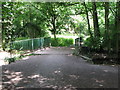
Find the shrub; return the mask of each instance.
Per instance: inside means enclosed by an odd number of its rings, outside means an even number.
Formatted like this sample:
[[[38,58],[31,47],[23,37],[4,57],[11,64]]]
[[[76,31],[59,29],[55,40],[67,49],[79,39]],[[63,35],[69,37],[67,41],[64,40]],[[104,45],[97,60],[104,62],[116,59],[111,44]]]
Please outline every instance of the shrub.
[[[56,38],[56,40],[53,38],[51,38],[51,46],[68,46],[73,45],[73,41],[74,42],[72,38]]]
[[[6,60],[9,64],[16,61],[16,58],[14,57],[12,58],[5,58],[5,62]]]
[[[93,46],[93,43],[90,37],[88,38],[84,41],[84,46],[91,47]]]

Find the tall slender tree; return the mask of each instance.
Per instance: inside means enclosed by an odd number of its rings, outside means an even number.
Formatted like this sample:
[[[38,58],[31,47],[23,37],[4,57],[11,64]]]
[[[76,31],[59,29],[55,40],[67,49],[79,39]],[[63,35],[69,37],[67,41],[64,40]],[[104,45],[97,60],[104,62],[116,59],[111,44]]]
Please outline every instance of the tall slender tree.
[[[116,18],[116,23],[117,21],[116,26],[117,27],[116,30],[117,30],[116,33],[116,50],[117,56],[120,48],[119,46],[120,36],[120,1],[116,3],[117,8],[116,15],[117,13]]]
[[[109,16],[108,18],[109,14],[109,2],[105,2],[104,4],[105,10],[105,31],[104,38],[105,36],[104,41],[107,46],[107,50],[111,51],[110,50],[111,44],[110,35],[109,37],[110,32],[109,27]]]
[[[92,43],[94,39],[93,38],[92,31],[91,33],[90,23],[88,11],[87,7],[85,2],[82,4],[84,4],[86,16],[88,25],[88,30],[92,41]]]
[[[1,17],[2,13],[2,10],[1,12],[2,8],[2,4],[0,2],[0,10],[1,8],[0,13],[0,47],[2,44],[2,26],[1,21],[2,17],[1,19],[2,15]]]
[[[94,29],[94,36],[95,38],[100,37],[100,33],[99,28],[98,19],[96,6],[96,2],[92,2],[93,15],[93,19]]]

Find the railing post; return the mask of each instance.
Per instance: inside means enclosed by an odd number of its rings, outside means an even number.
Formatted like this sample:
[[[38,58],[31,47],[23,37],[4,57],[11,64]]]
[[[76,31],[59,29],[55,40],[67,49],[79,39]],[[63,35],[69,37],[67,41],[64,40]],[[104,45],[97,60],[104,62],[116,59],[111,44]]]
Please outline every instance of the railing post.
[[[33,40],[32,38],[32,51],[34,49],[34,45]]]

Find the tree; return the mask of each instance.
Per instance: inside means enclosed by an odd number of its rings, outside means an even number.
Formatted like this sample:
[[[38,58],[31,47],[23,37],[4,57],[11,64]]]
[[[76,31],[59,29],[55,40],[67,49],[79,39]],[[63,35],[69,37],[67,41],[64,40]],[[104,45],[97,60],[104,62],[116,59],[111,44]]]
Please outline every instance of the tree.
[[[116,3],[117,8],[116,15],[117,13],[116,18],[116,23],[117,21],[116,26],[117,27],[116,30],[117,30],[116,33],[116,50],[117,56],[120,48],[119,47],[120,43],[119,45],[120,41],[120,1]]]
[[[2,28],[0,24],[0,30],[1,28],[0,33],[0,48],[2,44]]]
[[[86,5],[84,1],[83,5],[84,4],[86,15],[88,25],[88,29],[92,42],[93,42],[94,38],[93,40],[93,36],[90,28],[90,23],[89,19],[88,10]]]
[[[111,51],[110,50],[111,44],[110,35],[109,37],[110,32],[109,27],[109,17],[108,19],[109,13],[109,2],[105,2],[104,4],[105,10],[105,30],[104,34],[105,32],[104,36],[104,38],[105,36],[104,41],[107,46],[107,50]]]
[[[13,4],[13,3],[4,2],[3,4],[2,2],[2,38],[4,39],[3,46],[2,44],[4,51],[5,49],[8,45],[10,42],[14,40],[14,34],[13,36],[14,30],[14,25],[12,25],[13,23],[14,17]]]
[[[100,3],[93,2],[89,3],[71,2],[62,3],[64,2],[55,2],[49,3],[51,2],[39,3],[31,2],[27,3],[17,2],[3,2],[2,5],[2,27],[3,31],[2,32],[2,36],[4,43],[9,43],[12,41],[14,41],[16,37],[30,37],[28,38],[44,37],[49,32],[53,34],[55,39],[56,38],[56,34],[67,33],[79,33],[81,29],[81,35],[84,39],[83,40],[90,43],[86,46],[92,47],[99,48],[101,44],[102,48],[106,48],[109,50],[114,50],[118,53],[119,45],[119,19],[119,4],[107,2],[98,2]],[[105,6],[103,8],[102,4],[103,5]],[[77,18],[77,19],[74,18],[78,17]],[[114,15],[115,17],[112,16]],[[112,25],[115,24],[114,26]]]
[[[2,26],[1,22],[2,16],[0,15],[0,48],[2,44]],[[0,2],[0,9],[3,9],[2,8],[2,6]],[[0,13],[2,13],[2,11],[0,10]]]
[[[98,19],[96,7],[96,2],[92,2],[93,15],[93,19],[94,29],[94,36],[95,38],[99,38],[100,37],[100,33],[99,28]]]

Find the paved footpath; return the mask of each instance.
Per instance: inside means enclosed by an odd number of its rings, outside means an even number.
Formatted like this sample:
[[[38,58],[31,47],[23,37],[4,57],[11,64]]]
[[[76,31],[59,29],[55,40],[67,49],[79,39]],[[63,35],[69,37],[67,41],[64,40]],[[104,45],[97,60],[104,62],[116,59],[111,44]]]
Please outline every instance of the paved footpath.
[[[52,88],[60,90],[67,90],[65,89],[71,90],[75,90],[75,88],[117,88],[118,86],[118,68],[117,66],[101,65],[94,65],[87,62],[81,58],[77,56],[73,56],[72,54],[74,50],[74,48],[61,47],[57,47],[57,48],[52,47],[42,51],[39,51],[39,50],[33,53],[40,54],[42,55],[40,55],[30,56],[23,59],[24,60],[17,61],[8,65],[3,65],[2,68],[3,84],[3,88],[7,88],[5,89],[8,90],[9,87],[10,89],[11,90],[15,90],[21,88]]]

